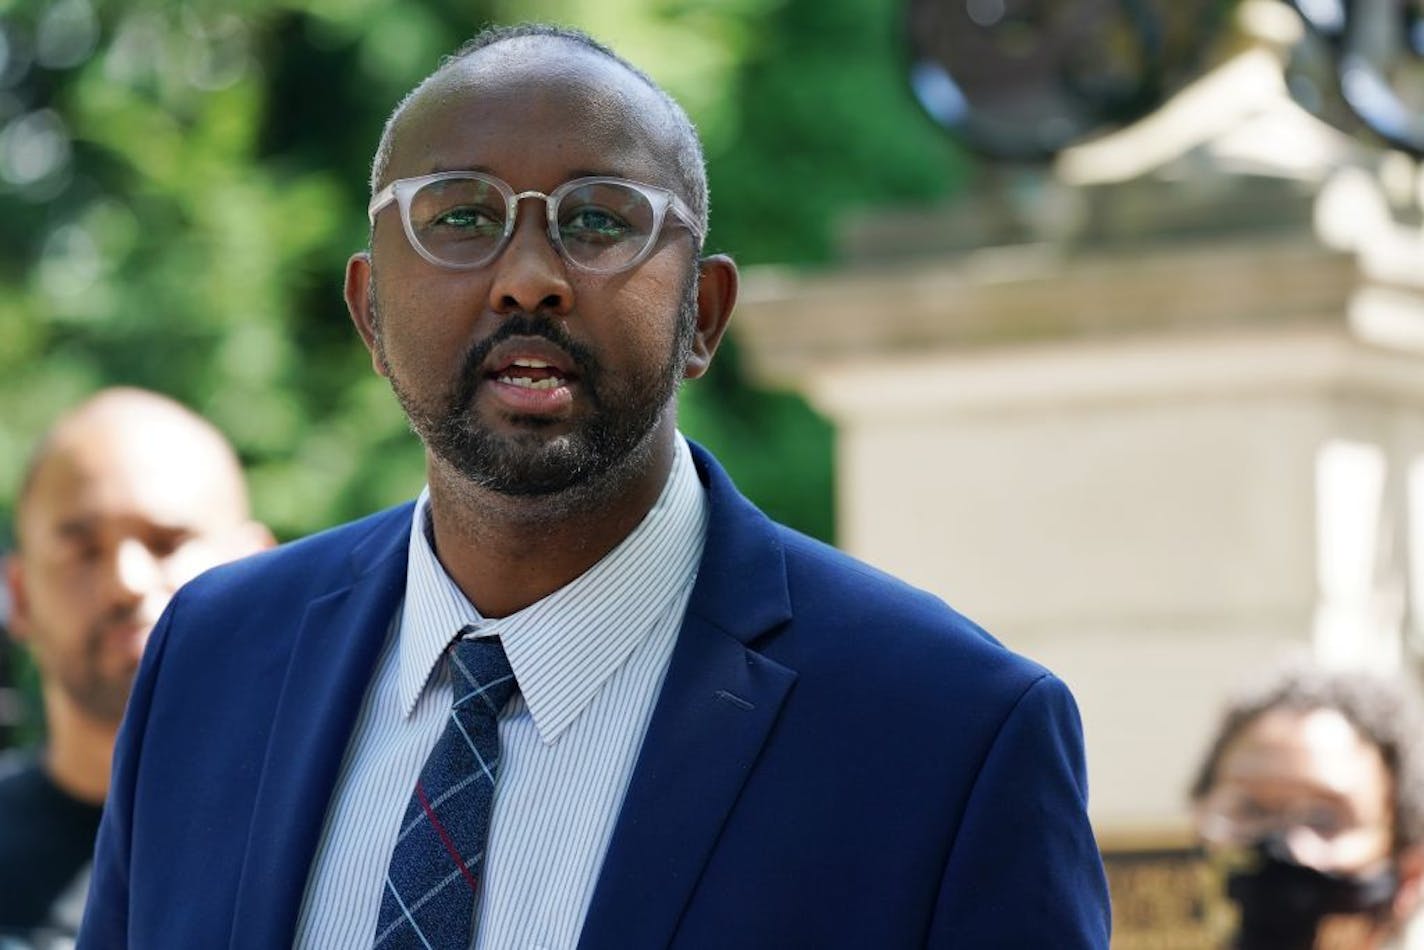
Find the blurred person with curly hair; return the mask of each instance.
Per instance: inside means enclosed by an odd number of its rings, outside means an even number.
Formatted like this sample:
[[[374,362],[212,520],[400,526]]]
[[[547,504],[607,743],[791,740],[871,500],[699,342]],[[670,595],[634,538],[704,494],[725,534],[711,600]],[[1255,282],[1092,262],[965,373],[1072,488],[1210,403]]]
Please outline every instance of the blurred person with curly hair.
[[[1399,677],[1294,664],[1236,698],[1227,709],[1191,790],[1197,830],[1208,851],[1230,868],[1226,890],[1241,914],[1233,947],[1244,950],[1370,950],[1391,946],[1418,905],[1424,868],[1424,718],[1413,686]]]

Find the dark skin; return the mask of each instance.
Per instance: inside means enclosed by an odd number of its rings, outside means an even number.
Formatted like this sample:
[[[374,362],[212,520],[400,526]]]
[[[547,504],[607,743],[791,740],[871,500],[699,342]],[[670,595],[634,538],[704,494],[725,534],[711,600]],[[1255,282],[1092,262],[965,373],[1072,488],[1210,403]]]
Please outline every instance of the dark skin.
[[[705,374],[725,331],[739,286],[735,264],[720,254],[696,260],[693,237],[682,228],[665,227],[651,255],[630,271],[609,275],[584,273],[566,262],[547,239],[542,201],[522,201],[511,241],[492,263],[471,271],[442,270],[419,257],[409,244],[393,207],[378,215],[370,253],[355,254],[348,263],[344,298],[379,374],[396,378],[420,407],[434,406],[459,374],[462,354],[517,313],[546,315],[595,356],[605,380],[638,380],[673,357],[680,306],[695,267],[698,278],[690,355],[674,372],[688,380]],[[409,106],[397,127],[387,181],[448,169],[481,169],[505,179],[515,190],[550,191],[570,178],[606,173],[678,191],[673,162],[676,142],[665,106],[653,91],[617,64],[564,39],[532,37],[496,43],[448,71]],[[670,472],[675,446],[676,399],[670,397],[639,448],[613,469],[557,497],[503,494],[473,483],[441,456],[426,450],[437,553],[447,572],[484,616],[502,618],[568,584],[608,553],[640,523],[657,499]],[[482,382],[468,408],[479,424],[533,452],[568,435],[599,408],[579,380],[574,379],[531,411],[499,386]],[[515,338],[499,350],[501,360],[525,355],[561,362],[545,340]],[[378,313],[370,306],[373,279]]]

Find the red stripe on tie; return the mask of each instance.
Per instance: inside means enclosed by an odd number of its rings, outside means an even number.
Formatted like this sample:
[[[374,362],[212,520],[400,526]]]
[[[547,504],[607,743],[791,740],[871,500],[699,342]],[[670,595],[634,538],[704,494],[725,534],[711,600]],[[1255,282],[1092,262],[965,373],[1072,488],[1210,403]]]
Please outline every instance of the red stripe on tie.
[[[422,784],[418,779],[416,787],[416,794],[425,815],[440,838],[443,845],[460,870],[473,892],[478,892],[478,882],[467,867],[452,839],[437,818],[426,797]]]

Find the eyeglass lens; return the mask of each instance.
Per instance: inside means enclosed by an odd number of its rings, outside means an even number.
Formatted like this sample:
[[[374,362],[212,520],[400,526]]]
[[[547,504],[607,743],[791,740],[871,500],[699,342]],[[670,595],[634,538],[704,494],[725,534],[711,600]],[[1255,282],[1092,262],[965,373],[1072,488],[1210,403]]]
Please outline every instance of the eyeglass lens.
[[[636,188],[616,183],[602,182],[577,186],[557,196],[556,240],[566,257],[578,265],[597,271],[615,271],[636,261],[656,237],[657,211],[650,199]],[[443,179],[427,183],[414,193],[409,204],[410,226],[417,241],[434,257],[457,266],[474,266],[491,260],[502,248],[509,209],[503,193],[493,183],[477,179]]]
[[[1361,822],[1346,808],[1333,802],[1309,799],[1284,803],[1261,803],[1248,796],[1218,794],[1202,811],[1202,825],[1209,838],[1242,842],[1252,841],[1271,833],[1285,834],[1297,829],[1311,834],[1323,841],[1329,841],[1362,828]]]

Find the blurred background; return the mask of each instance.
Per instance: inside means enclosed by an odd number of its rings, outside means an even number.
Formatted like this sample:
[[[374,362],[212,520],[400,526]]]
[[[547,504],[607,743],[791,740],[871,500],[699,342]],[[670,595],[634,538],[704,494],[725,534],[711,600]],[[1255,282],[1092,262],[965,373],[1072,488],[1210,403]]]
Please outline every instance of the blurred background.
[[[0,527],[33,440],[56,414],[103,384],[126,383],[165,391],[206,414],[234,440],[250,473],[257,515],[286,540],[412,497],[423,482],[423,458],[384,382],[373,374],[340,300],[345,257],[365,244],[368,163],[386,113],[444,55],[486,23],[544,18],[585,28],[643,67],[687,107],[705,139],[713,197],[709,249],[733,253],[746,272],[743,303],[711,378],[684,391],[682,428],[719,454],[743,490],[773,516],[929,588],[1066,678],[1083,704],[1096,824],[1112,862],[1120,946],[1201,947],[1184,793],[1223,696],[1248,672],[1293,649],[1326,662],[1416,672],[1424,649],[1424,466],[1424,238],[1420,235],[1424,17],[1416,0],[434,0],[250,0],[239,2],[0,0]],[[29,670],[13,650],[0,666],[0,746],[34,740],[41,728]]]
[[[710,249],[734,250],[740,262],[824,266],[834,259],[834,224],[848,208],[934,201],[954,191],[968,168],[960,150],[921,114],[904,82],[897,37],[903,12],[893,2],[648,2],[418,2],[387,0],[209,3],[0,0],[0,523],[5,521],[32,440],[58,411],[104,383],[125,382],[169,392],[210,417],[234,440],[249,468],[258,516],[288,539],[408,498],[422,485],[423,458],[384,382],[373,375],[340,301],[345,257],[365,244],[368,165],[382,124],[394,103],[443,56],[488,22],[547,19],[583,26],[647,69],[687,106],[703,133],[716,191]],[[776,516],[828,541],[834,537],[830,427],[793,393],[754,388],[741,369],[734,341],[709,382],[686,394],[684,427],[726,459],[742,485]]]

